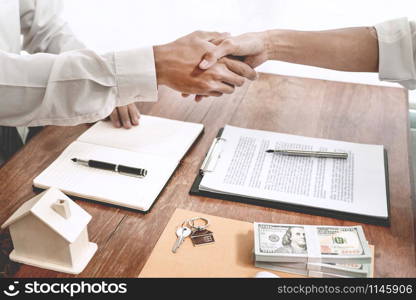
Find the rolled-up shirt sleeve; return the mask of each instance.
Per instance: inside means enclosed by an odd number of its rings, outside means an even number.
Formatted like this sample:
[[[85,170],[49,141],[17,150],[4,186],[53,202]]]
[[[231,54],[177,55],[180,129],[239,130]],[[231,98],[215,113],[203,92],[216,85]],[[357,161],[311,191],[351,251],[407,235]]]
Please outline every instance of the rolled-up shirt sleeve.
[[[113,52],[101,55],[91,50],[85,49],[70,51],[58,55],[47,54],[19,55],[0,51],[0,125],[11,126],[36,126],[51,125],[70,126],[85,123],[94,122],[107,117],[116,106],[123,106],[138,101],[157,101],[157,95],[156,76],[152,46],[139,49],[119,52]]]
[[[375,26],[377,32],[379,44],[379,74],[380,80],[394,82],[398,83],[408,89],[416,89],[416,23],[405,18],[401,18],[382,23]]]

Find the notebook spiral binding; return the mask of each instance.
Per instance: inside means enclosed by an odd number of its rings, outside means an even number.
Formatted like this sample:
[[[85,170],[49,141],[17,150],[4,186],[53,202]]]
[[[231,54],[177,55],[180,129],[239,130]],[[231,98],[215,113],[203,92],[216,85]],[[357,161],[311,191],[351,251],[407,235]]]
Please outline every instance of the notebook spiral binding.
[[[214,171],[218,161],[220,159],[222,151],[222,147],[223,145],[226,141],[226,139],[218,137],[213,141],[213,142],[201,166],[200,171],[202,175],[206,172],[212,172]]]

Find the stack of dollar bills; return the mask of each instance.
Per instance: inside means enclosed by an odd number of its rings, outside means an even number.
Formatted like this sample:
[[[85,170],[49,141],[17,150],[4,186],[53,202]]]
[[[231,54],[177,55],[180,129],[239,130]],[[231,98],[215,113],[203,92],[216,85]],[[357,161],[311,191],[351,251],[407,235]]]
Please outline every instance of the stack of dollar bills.
[[[361,226],[344,227],[336,226],[285,225],[281,224],[254,223],[254,238],[255,244],[254,253],[255,265],[260,268],[313,277],[370,277],[371,271],[371,252],[363,231]]]

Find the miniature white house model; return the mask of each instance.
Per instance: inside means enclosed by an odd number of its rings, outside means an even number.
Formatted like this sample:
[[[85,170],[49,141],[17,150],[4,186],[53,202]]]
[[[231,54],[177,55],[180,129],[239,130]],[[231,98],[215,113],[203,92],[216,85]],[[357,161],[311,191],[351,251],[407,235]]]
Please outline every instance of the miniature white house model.
[[[73,274],[78,274],[82,272],[97,250],[97,244],[89,242],[87,228],[87,224],[91,221],[91,216],[73,201],[57,189],[52,188],[25,202],[0,228],[9,228],[14,248],[10,255],[10,260],[51,270]]]

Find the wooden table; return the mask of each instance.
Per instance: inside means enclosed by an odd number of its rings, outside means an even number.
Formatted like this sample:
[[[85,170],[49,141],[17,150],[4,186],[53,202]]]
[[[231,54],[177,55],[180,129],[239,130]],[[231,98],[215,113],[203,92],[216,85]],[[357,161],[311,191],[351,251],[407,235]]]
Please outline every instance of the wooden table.
[[[218,130],[226,124],[250,128],[322,138],[336,139],[344,141],[385,145],[389,155],[391,211],[391,227],[364,225],[366,235],[370,243],[376,246],[375,276],[380,277],[416,277],[414,222],[415,212],[412,200],[412,186],[409,151],[408,107],[407,92],[402,89],[332,82],[319,80],[262,74],[259,80],[241,88],[233,95],[217,99],[207,99],[198,104],[181,98],[179,94],[166,89],[160,91],[161,101],[155,104],[141,104],[141,112],[145,114],[202,123],[206,126],[205,134],[186,156],[149,214],[144,214],[91,202],[79,201],[77,202],[93,216],[89,226],[90,239],[98,245],[98,251],[80,277],[134,277],[139,274],[170,217],[177,207],[213,215],[248,221],[326,225],[355,225],[352,222],[201,197],[190,196],[188,192],[209,147]],[[0,223],[4,222],[22,203],[33,196],[32,180],[46,167],[74,140],[88,127],[84,125],[70,128],[47,127],[6,164],[0,171]],[[10,262],[6,256],[11,250],[9,231],[2,231],[1,247],[3,276],[28,277],[68,277],[68,275]]]

